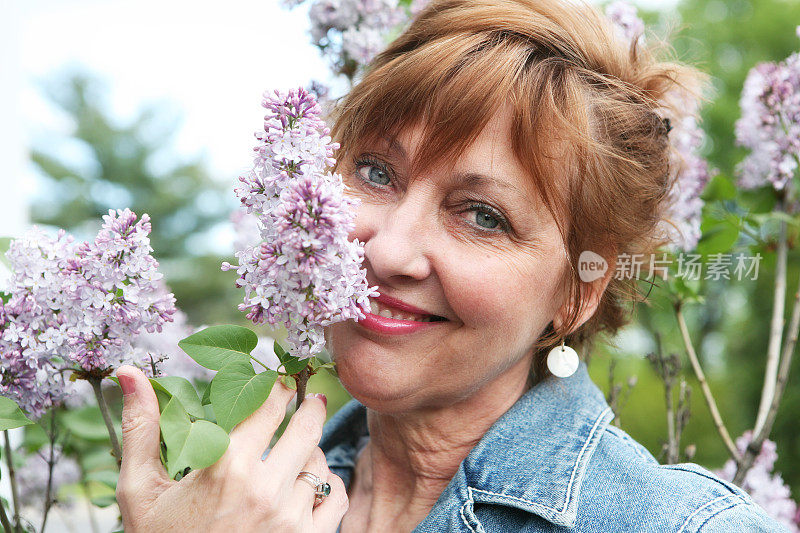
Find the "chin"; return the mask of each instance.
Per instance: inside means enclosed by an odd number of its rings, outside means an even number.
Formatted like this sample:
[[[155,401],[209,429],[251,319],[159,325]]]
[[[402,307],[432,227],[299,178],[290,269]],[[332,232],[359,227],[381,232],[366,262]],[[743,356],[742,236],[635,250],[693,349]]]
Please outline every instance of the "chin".
[[[332,359],[336,364],[336,369],[342,385],[350,395],[369,408],[383,412],[393,411],[399,407],[396,402],[412,393],[407,386],[418,380],[392,351],[361,338],[357,340],[350,336],[334,334],[328,338],[328,350]]]

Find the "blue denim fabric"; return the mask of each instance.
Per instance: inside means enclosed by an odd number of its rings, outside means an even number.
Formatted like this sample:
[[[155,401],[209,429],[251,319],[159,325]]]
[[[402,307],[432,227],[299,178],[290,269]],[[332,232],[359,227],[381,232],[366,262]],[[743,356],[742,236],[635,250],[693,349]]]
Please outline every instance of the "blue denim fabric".
[[[788,531],[769,516],[743,491],[694,463],[661,465],[645,448],[620,429],[609,424],[614,416],[603,394],[591,380],[584,362],[571,378],[550,377],[525,393],[512,407],[497,420],[466,458],[432,509],[413,532],[507,533],[512,532],[687,532],[719,533]],[[340,476],[349,487],[357,453],[368,437],[365,407],[354,398],[326,423],[320,445],[331,471]]]

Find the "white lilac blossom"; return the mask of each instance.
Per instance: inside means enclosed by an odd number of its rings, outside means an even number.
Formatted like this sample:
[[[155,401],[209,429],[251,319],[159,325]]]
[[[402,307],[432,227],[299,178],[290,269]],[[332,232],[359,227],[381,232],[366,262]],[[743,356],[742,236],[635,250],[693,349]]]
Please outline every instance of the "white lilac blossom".
[[[263,131],[256,134],[258,141],[253,171],[239,179],[243,185],[235,190],[246,212],[257,217],[260,231],[260,242],[254,242],[236,252],[238,280],[237,285],[245,290],[244,301],[239,307],[252,322],[286,326],[288,333],[289,352],[301,358],[307,358],[321,351],[324,346],[323,327],[338,321],[363,318],[374,290],[368,286],[365,271],[360,268],[363,257],[363,243],[348,240],[348,233],[352,230],[358,201],[346,195],[341,177],[326,170],[336,162],[332,155],[339,145],[331,142],[328,129],[320,117],[321,110],[312,96],[303,88],[285,93],[266,94],[262,105],[268,110]],[[223,263],[223,271],[233,268],[229,263]]]
[[[644,23],[638,16],[636,7],[625,1],[614,1],[607,6],[605,10],[606,17],[610,19],[614,24],[615,31],[620,39],[627,43],[629,43],[637,39],[643,38],[645,27]]]
[[[339,72],[352,71],[346,67],[350,62],[361,66],[369,63],[385,44],[384,36],[396,27],[408,21],[408,12],[395,0],[312,0],[309,12],[312,40],[323,52]],[[292,8],[300,4],[304,0],[283,0],[283,6]],[[421,9],[424,1],[417,0],[411,10]]]
[[[796,502],[792,500],[789,487],[785,485],[780,474],[773,473],[774,464],[777,459],[776,444],[769,439],[765,439],[760,452],[755,459],[753,465],[746,475],[741,487],[750,494],[754,501],[764,509],[771,517],[785,525],[791,533],[800,531],[796,520],[798,511]],[[728,459],[720,471],[714,472],[720,477],[728,481],[732,480],[736,472],[737,467],[734,459]],[[748,430],[736,440],[736,446],[740,453],[744,453],[747,446],[752,438],[752,431]]]
[[[12,242],[7,253],[11,271],[8,289],[10,296],[0,316],[0,394],[14,399],[30,415],[38,417],[47,409],[63,400],[66,395],[64,372],[75,371],[82,377],[102,377],[124,362],[143,366],[143,361],[136,361],[132,344],[142,331],[159,331],[175,312],[174,298],[160,282],[161,276],[149,242],[150,223],[147,214],[138,220],[135,214],[127,210],[113,211],[103,217],[104,223],[93,242],[76,243],[62,229],[54,239],[36,227]]]
[[[705,139],[705,132],[700,128],[695,114],[689,114],[671,121],[672,129],[669,133],[671,149],[670,158],[670,165],[677,174],[674,185],[669,194],[666,220],[661,223],[661,227],[668,237],[674,250],[690,251],[695,248],[701,236],[701,214],[704,203],[700,196],[703,190],[716,171],[709,168],[707,161],[699,155]],[[689,101],[692,97],[687,95],[682,101]]]
[[[674,177],[674,184],[668,195],[665,218],[660,224],[660,231],[669,241],[669,248],[680,251],[689,251],[695,248],[700,238],[701,213],[704,203],[700,196],[706,185],[716,171],[711,169],[706,161],[700,154],[705,141],[705,133],[699,126],[699,101],[691,91],[681,87],[676,87],[663,96],[660,109],[656,110],[660,117],[669,121],[670,169]],[[606,15],[612,22],[618,36],[626,43],[638,39],[642,40],[645,28],[644,22],[638,17],[636,8],[627,2],[615,1],[606,8]]]
[[[800,162],[800,53],[794,53],[781,63],[761,63],[752,68],[746,79],[740,101],[742,116],[736,123],[736,143],[750,150],[750,154],[739,164],[739,185],[747,189],[770,185],[780,192],[789,184]],[[800,37],[800,26],[797,33]]]
[[[39,507],[44,501],[50,475],[49,463],[51,459],[51,445],[45,445],[40,450],[27,456],[22,466],[16,469],[16,477],[19,491],[18,495],[20,500],[26,505]],[[81,472],[78,463],[73,459],[64,455],[60,446],[52,447],[53,461],[52,477],[50,481],[50,496],[55,499],[61,487],[79,482],[81,478]],[[69,505],[71,501],[56,498],[56,502],[62,505]]]

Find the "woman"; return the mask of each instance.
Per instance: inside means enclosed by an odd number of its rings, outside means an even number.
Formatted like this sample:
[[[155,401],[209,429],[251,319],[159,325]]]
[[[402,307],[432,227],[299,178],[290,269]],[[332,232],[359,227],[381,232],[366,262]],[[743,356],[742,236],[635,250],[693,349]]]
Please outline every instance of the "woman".
[[[601,392],[565,345],[585,349],[599,332],[614,333],[625,321],[625,299],[635,281],[612,276],[617,254],[650,252],[664,242],[660,223],[676,171],[669,148],[669,119],[680,119],[684,110],[668,95],[698,90],[704,78],[690,67],[656,61],[649,51],[622,42],[595,9],[551,0],[434,0],[374,63],[338,108],[333,137],[341,143],[337,168],[361,203],[352,237],[364,242],[368,280],[381,291],[365,320],[331,325],[325,335],[343,385],[355,397],[323,428],[326,401],[306,400],[263,462],[261,456],[282,419],[293,392],[276,384],[264,406],[232,431],[230,449],[217,464],[173,483],[159,464],[157,400],[142,373],[128,366],[117,371],[124,393],[124,456],[117,494],[126,531],[198,530],[387,532],[418,531],[773,531],[781,529],[743,491],[694,464],[663,466],[623,431],[609,424],[613,416]],[[584,250],[603,256],[609,267],[596,279],[581,281],[576,264]]]

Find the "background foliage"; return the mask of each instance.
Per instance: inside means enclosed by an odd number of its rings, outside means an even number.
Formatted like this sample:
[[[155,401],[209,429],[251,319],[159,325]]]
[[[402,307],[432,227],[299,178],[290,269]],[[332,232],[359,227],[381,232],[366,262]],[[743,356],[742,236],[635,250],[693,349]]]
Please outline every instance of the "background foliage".
[[[210,176],[202,160],[180,160],[169,145],[177,123],[165,123],[163,117],[173,115],[164,108],[146,108],[131,123],[117,123],[104,105],[104,90],[89,74],[77,73],[49,80],[46,93],[67,114],[74,126],[70,137],[36,147],[31,156],[48,184],[31,209],[32,221],[65,228],[80,235],[97,229],[85,226],[110,208],[130,207],[134,212],[148,212],[153,220],[152,243],[180,307],[194,324],[246,323],[235,307],[241,295],[233,285],[234,275],[219,272],[220,262],[233,259],[198,248],[198,238],[226,221],[232,206],[234,176]],[[641,13],[650,26],[665,32],[677,25],[678,34],[672,41],[679,58],[700,66],[712,76],[716,94],[704,112],[704,126],[709,135],[708,159],[721,173],[707,190],[705,222],[711,226],[726,207],[726,192],[733,188],[736,165],[745,153],[734,145],[734,123],[740,115],[738,101],[747,71],[760,61],[780,61],[799,47],[794,29],[800,19],[800,3],[778,0],[685,0],[674,11]],[[709,283],[705,303],[687,309],[691,333],[721,410],[733,435],[738,435],[753,422],[760,395],[771,303],[772,269],[768,259],[763,260],[757,281]],[[635,321],[617,345],[598,345],[592,355],[590,369],[595,382],[606,391],[636,375],[637,382],[617,411],[620,425],[659,458],[667,430],[662,384],[644,356],[655,347],[653,333],[661,334],[665,351],[677,353],[687,361],[669,300],[655,287],[649,305],[636,308]],[[771,438],[778,443],[779,457],[776,469],[793,489],[794,499],[800,498],[800,443],[794,414],[800,409],[800,388],[797,384],[798,357]],[[728,455],[714,428],[687,362],[684,374],[693,388],[691,416],[682,445],[695,444],[697,451],[692,460],[710,468],[719,468]],[[330,417],[350,396],[326,372],[312,376],[308,390],[327,393]],[[789,248],[789,295],[796,289],[798,252]],[[63,156],[65,146],[80,150],[82,164]],[[763,204],[763,197],[754,194],[746,198],[753,211]],[[613,380],[608,379],[611,362],[616,361]]]

